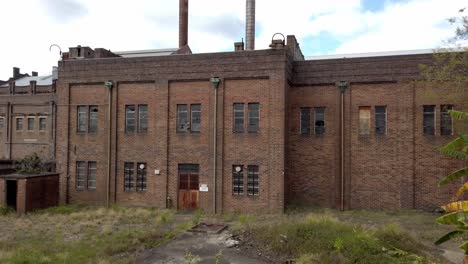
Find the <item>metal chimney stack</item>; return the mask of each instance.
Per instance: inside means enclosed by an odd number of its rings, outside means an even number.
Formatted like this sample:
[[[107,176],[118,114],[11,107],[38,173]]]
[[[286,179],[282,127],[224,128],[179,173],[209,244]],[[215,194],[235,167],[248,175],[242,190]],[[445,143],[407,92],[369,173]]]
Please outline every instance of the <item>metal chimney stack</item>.
[[[188,43],[188,0],[180,0],[179,7],[179,48],[181,48],[187,45]]]
[[[246,3],[246,50],[254,50],[255,48],[255,0],[247,0]]]

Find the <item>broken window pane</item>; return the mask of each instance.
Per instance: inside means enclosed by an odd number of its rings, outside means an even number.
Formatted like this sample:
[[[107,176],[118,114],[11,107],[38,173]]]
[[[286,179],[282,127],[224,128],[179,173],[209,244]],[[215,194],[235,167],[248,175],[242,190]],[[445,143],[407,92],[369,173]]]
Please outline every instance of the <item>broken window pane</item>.
[[[387,120],[386,106],[375,106],[375,133],[378,134],[386,134],[386,118]]]
[[[136,126],[135,109],[135,105],[127,105],[126,108],[126,132],[129,133],[134,133],[135,131]]]
[[[146,163],[137,163],[137,191],[146,191],[147,189],[147,168]]]
[[[259,103],[249,103],[248,106],[248,132],[258,132],[259,130]]]
[[[440,131],[441,135],[452,135],[452,125],[453,127],[452,118],[448,111],[453,109],[453,106],[451,105],[441,105],[441,124]]]
[[[233,190],[233,195],[242,195],[243,193],[244,187],[244,183],[243,179],[244,179],[243,169],[243,165],[233,165],[232,178],[232,188],[233,186],[232,192]]]
[[[188,115],[188,108],[186,104],[179,104],[181,105],[177,105],[177,132],[187,132],[189,128]]]
[[[234,103],[233,107],[234,111],[233,118],[234,118],[233,131],[239,133],[245,132],[244,131],[244,104],[242,103]]]
[[[426,105],[422,107],[424,112],[423,115],[423,130],[424,134],[429,135],[434,135],[435,133],[435,105]]]
[[[92,106],[89,106],[89,132],[97,132],[98,128],[98,106],[94,105],[90,105]]]
[[[192,104],[191,107],[191,132],[200,132],[201,128],[201,104]]]
[[[317,108],[314,108],[315,123],[314,121],[315,127],[315,134],[324,134],[325,132],[325,107],[315,107]]]
[[[370,134],[370,107],[364,106],[363,107],[359,107],[359,134],[362,135],[366,135]]]
[[[311,108],[309,107],[302,107],[300,111],[300,127],[301,135],[310,135],[311,130],[310,125],[310,118]]]

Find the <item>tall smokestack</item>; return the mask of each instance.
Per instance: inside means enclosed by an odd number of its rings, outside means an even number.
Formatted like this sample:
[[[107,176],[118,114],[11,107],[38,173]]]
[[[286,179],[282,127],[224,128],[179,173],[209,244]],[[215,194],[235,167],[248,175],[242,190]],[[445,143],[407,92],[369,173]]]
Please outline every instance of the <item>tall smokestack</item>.
[[[255,48],[255,0],[247,0],[246,3],[246,50],[254,50]]]
[[[180,0],[179,13],[179,48],[181,48],[187,45],[188,43],[188,0]]]

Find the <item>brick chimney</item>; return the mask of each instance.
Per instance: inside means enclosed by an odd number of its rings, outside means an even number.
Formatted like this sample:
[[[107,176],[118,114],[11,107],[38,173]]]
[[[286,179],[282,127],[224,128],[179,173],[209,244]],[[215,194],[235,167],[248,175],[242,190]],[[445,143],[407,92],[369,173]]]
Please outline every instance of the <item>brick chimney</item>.
[[[255,0],[247,0],[246,3],[246,50],[254,50],[255,48]]]
[[[20,76],[20,68],[16,67],[13,67],[13,79],[18,79]]]
[[[188,45],[188,0],[179,0],[179,48],[181,48],[187,45]]]
[[[243,51],[244,49],[244,42],[235,42],[234,45],[235,51]]]
[[[32,76],[35,77],[33,76],[38,76],[38,72],[34,71],[32,71]]]

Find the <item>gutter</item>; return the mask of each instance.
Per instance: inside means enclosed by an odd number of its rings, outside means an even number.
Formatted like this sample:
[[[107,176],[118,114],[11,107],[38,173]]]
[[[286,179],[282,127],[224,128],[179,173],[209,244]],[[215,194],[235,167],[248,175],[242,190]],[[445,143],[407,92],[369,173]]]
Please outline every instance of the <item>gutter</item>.
[[[109,207],[110,205],[110,187],[111,165],[111,147],[112,125],[112,115],[111,110],[112,112],[112,89],[114,84],[113,81],[107,81],[106,83],[105,81],[105,86],[108,90],[108,137],[107,144],[108,142],[107,157],[107,172],[106,183],[107,189],[106,202],[106,206]]]
[[[340,210],[343,211],[345,210],[345,202],[344,191],[345,193],[344,185],[345,181],[344,168],[344,94],[348,84],[346,81],[341,81],[337,83],[340,93]]]

